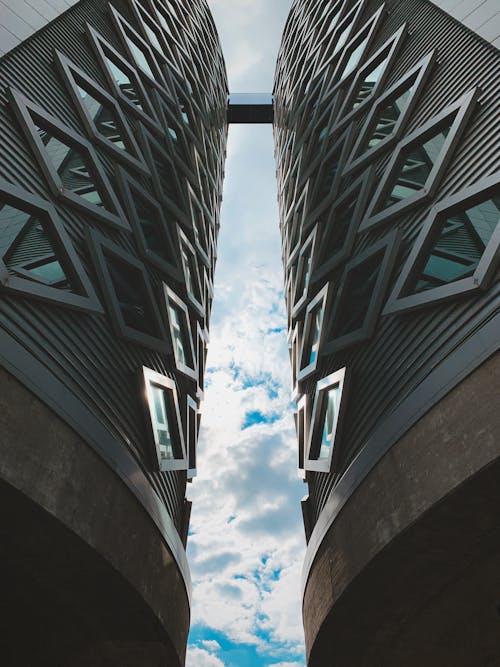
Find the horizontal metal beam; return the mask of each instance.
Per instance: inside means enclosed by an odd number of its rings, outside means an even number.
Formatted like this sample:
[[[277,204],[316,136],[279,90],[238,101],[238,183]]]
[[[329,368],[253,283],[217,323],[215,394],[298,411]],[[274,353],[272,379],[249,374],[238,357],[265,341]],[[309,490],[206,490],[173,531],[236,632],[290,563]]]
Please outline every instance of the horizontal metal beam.
[[[233,123],[248,124],[273,123],[274,117],[274,102],[273,95],[269,93],[249,93],[245,94],[232,94],[228,96],[227,115],[227,123]]]

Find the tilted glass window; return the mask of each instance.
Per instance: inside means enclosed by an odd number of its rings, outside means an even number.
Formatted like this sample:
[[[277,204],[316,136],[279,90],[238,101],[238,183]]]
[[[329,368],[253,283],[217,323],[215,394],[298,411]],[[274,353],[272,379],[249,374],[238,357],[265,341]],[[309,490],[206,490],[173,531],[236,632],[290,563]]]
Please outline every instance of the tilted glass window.
[[[111,107],[98,100],[80,85],[75,86],[79,94],[82,99],[83,103],[90,115],[98,133],[102,135],[117,147],[123,150],[127,150],[124,140],[120,132],[120,124],[118,119]]]
[[[46,129],[37,125],[36,127],[49,158],[61,180],[63,187],[68,190],[78,195],[90,203],[99,206],[103,206],[102,197],[96,184],[94,183],[91,169],[84,155],[73,147],[65,143],[53,135]]]
[[[324,418],[321,420],[324,424],[318,459],[328,459],[333,445],[333,440],[335,429],[336,420],[338,413],[338,408],[340,401],[340,388],[338,384],[329,390],[326,399],[323,397],[324,409]]]
[[[318,354],[321,330],[322,320],[323,319],[321,306],[319,306],[311,313],[311,322],[307,344],[306,353],[307,361],[307,365],[310,365],[316,362]]]
[[[115,81],[117,86],[126,98],[142,111],[143,109],[141,102],[140,96],[134,85],[128,75],[114,62],[106,56],[104,56],[104,60],[110,71]]]
[[[413,93],[414,82],[394,99],[389,102],[377,115],[372,124],[373,131],[366,138],[359,151],[360,154],[374,147],[392,134],[400,117],[404,112]]]
[[[407,293],[418,293],[465,278],[472,276],[477,268],[485,250],[495,231],[500,219],[500,195],[488,199],[472,207],[441,219],[440,223],[434,228],[429,249],[420,259],[421,271],[415,275],[413,281],[408,287]]]
[[[384,59],[377,64],[374,64],[373,68],[369,70],[360,84],[354,96],[351,109],[358,107],[363,101],[369,97],[376,86],[384,70],[390,55],[388,52]]]
[[[166,400],[166,388],[150,383],[153,406],[153,423],[156,434],[161,460],[169,460],[180,457],[174,457],[174,449],[168,419]]]
[[[404,156],[404,160],[400,168],[399,172],[393,180],[393,185],[386,200],[382,205],[379,210],[383,210],[413,195],[424,188],[426,182],[442,150],[452,122],[450,120],[447,125],[439,130],[430,138],[420,145],[415,146],[408,151]]]
[[[168,313],[169,311],[169,317],[173,338],[174,353],[177,361],[182,364],[187,365],[187,359],[185,349],[185,332],[179,309],[169,303]]]

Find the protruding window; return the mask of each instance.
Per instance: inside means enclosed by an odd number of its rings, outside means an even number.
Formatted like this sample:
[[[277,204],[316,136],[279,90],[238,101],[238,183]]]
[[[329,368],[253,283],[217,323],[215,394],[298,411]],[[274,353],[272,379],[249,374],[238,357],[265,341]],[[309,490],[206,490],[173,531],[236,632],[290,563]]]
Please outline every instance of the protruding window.
[[[188,464],[179,410],[178,398],[176,386],[174,381],[150,369],[143,367],[143,377],[145,388],[147,410],[154,446],[153,466],[158,471],[176,470],[186,470]]]
[[[178,296],[166,285],[164,285],[164,291],[166,302],[170,331],[172,347],[176,363],[176,366],[179,371],[191,378],[196,379],[197,375],[195,365],[195,359],[188,310],[186,306]]]
[[[198,433],[199,419],[198,407],[196,402],[190,395],[187,398],[187,416],[186,414],[187,426],[186,431],[187,437],[188,470],[187,476],[189,480],[196,476],[196,457]]]
[[[386,307],[383,313],[391,313],[423,306],[447,299],[485,287],[494,275],[498,261],[498,249],[500,245],[500,175],[498,173],[441,202],[433,210],[403,268]]]
[[[324,336],[323,327],[328,295],[329,285],[325,285],[308,306],[306,311],[300,358],[300,367],[298,375],[300,381],[315,371],[317,366],[320,350]]]
[[[319,472],[331,472],[333,468],[335,449],[339,439],[342,419],[345,408],[345,400],[344,391],[346,376],[346,368],[343,368],[317,382],[310,427],[305,465],[306,470],[311,470]]]
[[[366,219],[361,227],[361,231],[381,222],[385,222],[405,209],[433,195],[472,112],[479,89],[473,89],[459,100],[405,138],[399,145],[399,149],[395,152],[374,196]]]

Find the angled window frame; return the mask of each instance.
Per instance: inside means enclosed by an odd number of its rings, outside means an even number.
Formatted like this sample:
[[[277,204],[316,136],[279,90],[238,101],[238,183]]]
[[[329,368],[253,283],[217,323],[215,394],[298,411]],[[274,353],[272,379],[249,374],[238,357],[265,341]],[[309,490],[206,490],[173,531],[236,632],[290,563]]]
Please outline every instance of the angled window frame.
[[[142,366],[142,387],[141,396],[148,429],[150,446],[150,458],[152,466],[154,472],[178,471],[187,470],[188,461],[179,406],[179,399],[176,384],[174,380],[144,366]],[[153,399],[151,385],[155,385],[163,390],[164,394],[168,395],[168,403],[165,407],[169,430],[174,431],[173,439],[177,442],[178,452],[181,456],[170,459],[162,459],[160,454],[158,436],[155,424]]]
[[[308,442],[311,416],[311,399],[308,394],[304,394],[297,403],[297,409],[295,415],[295,423],[297,438],[298,470],[300,478],[305,479],[305,465],[306,451]]]
[[[70,277],[84,294],[77,294],[48,285],[38,281],[14,275],[9,271],[0,257],[0,290],[25,297],[45,300],[60,306],[68,307],[82,312],[104,314],[104,310],[99,300],[92,284],[69,237],[52,204],[39,197],[19,188],[0,178],[0,199],[4,200],[5,204],[34,217],[42,218],[53,233],[52,239],[56,245],[57,259],[59,252],[62,256],[64,269],[69,269]]]
[[[184,276],[184,283],[186,286],[186,292],[187,300],[199,316],[203,317],[205,310],[203,294],[204,290],[204,285],[202,288],[202,283],[196,250],[185,233],[177,223],[177,230],[180,247],[180,253],[182,268]],[[196,272],[194,278],[192,275],[191,267],[187,267],[183,254],[183,245],[193,261],[196,268]],[[197,294],[192,294],[187,287],[187,280],[188,270],[195,283],[195,287]]]
[[[333,76],[337,81],[336,85],[342,85],[348,77],[354,74],[364,56],[368,51],[374,39],[375,35],[383,20],[383,14],[386,10],[385,3],[382,3],[378,9],[373,13],[363,26],[361,26],[357,32],[346,44],[342,51],[342,55],[336,65]],[[349,61],[350,56],[355,49],[357,45],[362,44],[365,33],[367,33],[366,43],[357,63],[349,72],[345,73],[345,68]],[[342,73],[339,75],[339,70]]]
[[[198,320],[196,323],[196,355],[197,377],[197,386],[196,397],[198,401],[202,401],[204,398],[204,379],[206,364],[207,352],[207,348],[209,341],[209,337],[208,330],[204,327],[202,327]]]
[[[295,282],[294,299],[292,310],[292,318],[296,318],[305,306],[309,297],[309,288],[311,284],[311,277],[314,269],[316,253],[318,225],[315,226],[305,240],[300,242],[300,251],[297,260],[297,269]],[[306,275],[304,286],[302,294],[298,295],[299,282],[302,282],[302,276],[304,272],[304,264],[308,260],[309,269]],[[306,255],[309,259],[305,260]]]
[[[297,381],[301,382],[317,371],[319,361],[326,338],[327,330],[328,315],[330,310],[333,291],[333,285],[327,282],[319,291],[316,295],[309,303],[306,310],[300,348],[299,363],[297,370]],[[319,339],[318,342],[318,350],[313,362],[306,361],[304,356],[309,349],[309,357],[311,350],[310,340],[311,334],[312,319],[317,309],[321,312]]]
[[[164,324],[160,314],[146,268],[143,263],[94,229],[87,228],[87,239],[93,262],[102,290],[113,329],[117,337],[133,343],[138,344],[165,354],[172,353],[166,334]],[[113,255],[120,261],[130,265],[140,272],[143,278],[145,291],[151,313],[159,335],[148,334],[126,324],[120,308],[105,256],[106,252]]]
[[[164,294],[170,339],[170,346],[175,360],[175,364],[178,371],[190,379],[197,380],[197,375],[196,358],[194,350],[190,318],[188,308],[182,299],[173,291],[169,285],[163,282],[163,290]],[[177,349],[174,341],[175,337],[173,324],[170,315],[170,308],[176,309],[182,321],[183,334],[182,337],[182,346],[188,363],[184,363],[178,358]]]
[[[447,212],[459,212],[485,200],[497,192],[500,197],[500,172],[497,172],[452,195],[447,197],[433,207],[418,236],[403,267],[385,307],[382,315],[390,315],[429,306],[472,293],[478,290],[485,290],[489,285],[496,272],[500,258],[500,221],[495,230],[472,276],[456,280],[445,285],[438,286],[421,292],[405,295],[406,290],[422,268],[421,263],[422,257],[433,247],[435,230]]]
[[[346,408],[348,393],[349,374],[347,368],[344,367],[319,380],[316,384],[304,463],[306,471],[330,473],[335,469],[339,456],[339,445]],[[319,459],[319,452],[325,424],[324,425],[326,409],[323,403],[328,400],[328,394],[330,390],[338,386],[340,398],[330,442],[328,458]],[[311,454],[318,449],[318,456],[312,458]]]
[[[300,360],[301,338],[301,322],[296,322],[288,337],[288,344],[291,369],[291,400],[297,402],[301,395],[301,391],[300,384],[297,379]]]
[[[328,220],[323,224],[324,228],[317,243],[318,247],[318,253],[311,278],[312,285],[324,279],[333,271],[349,258],[354,245],[359,226],[366,209],[375,178],[375,167],[371,166],[352,182],[342,195],[336,200],[330,210]],[[326,239],[329,234],[330,226],[336,223],[331,221],[337,210],[341,210],[353,197],[355,202],[353,212],[342,247],[333,254],[329,254],[325,260],[320,263],[320,250],[325,247]]]
[[[377,325],[401,243],[401,233],[398,229],[394,229],[378,241],[369,246],[366,250],[355,257],[345,266],[342,276],[339,281],[339,287],[325,327],[325,340],[320,351],[320,355],[327,356],[368,339],[373,335]],[[356,269],[372,257],[383,252],[383,256],[380,267],[362,325],[358,328],[335,338],[335,325],[342,319],[342,307],[345,300],[350,298],[347,288],[349,275],[352,270]]]
[[[359,133],[357,140],[347,161],[343,174],[345,176],[362,167],[368,162],[372,161],[389,146],[398,140],[406,122],[418,104],[421,95],[437,59],[437,49],[433,49],[397,81],[381,96],[374,102],[366,119]],[[360,150],[373,131],[380,110],[385,108],[388,103],[403,93],[408,83],[412,78],[416,79],[410,89],[411,93],[405,108],[395,124],[393,131],[373,147],[361,153]]]
[[[163,136],[164,131],[158,119],[153,105],[143,83],[134,67],[87,22],[86,31],[91,45],[110,88],[114,91],[116,98],[132,115],[139,119],[152,131]],[[132,102],[123,92],[117,84],[113,74],[108,65],[107,60],[111,61],[126,74],[137,91],[140,98],[141,108]]]
[[[187,394],[186,403],[186,448],[188,461],[187,468],[187,476],[188,482],[197,476],[197,463],[196,465],[197,455],[198,429],[199,425],[199,411],[197,401]]]
[[[95,151],[90,142],[63,124],[55,117],[14,89],[8,88],[12,108],[22,128],[30,146],[51,190],[53,196],[102,222],[106,223],[115,229],[131,231],[120,203],[110,183]],[[70,148],[73,147],[86,158],[92,179],[98,187],[98,193],[104,204],[114,209],[115,213],[85,200],[82,196],[64,188],[63,183],[46,149],[38,132],[35,118],[43,126],[48,128],[55,138]]]
[[[71,98],[89,136],[98,144],[112,155],[115,159],[142,174],[149,175],[149,170],[144,161],[142,154],[121,108],[114,98],[68,58],[55,48],[54,52],[55,62],[66,85]],[[84,103],[78,90],[78,86],[83,88],[104,105],[110,107],[116,116],[119,123],[118,129],[123,136],[126,150],[122,150],[116,147],[113,142],[100,132]]]
[[[116,173],[118,187],[136,239],[141,257],[177,282],[182,280],[182,270],[178,263],[176,255],[178,250],[176,240],[172,235],[170,226],[167,222],[162,208],[156,199],[134,178],[123,168],[118,167]],[[168,262],[148,246],[142,225],[138,214],[134,196],[134,192],[151,207],[155,210],[155,217],[156,223],[161,229],[164,240],[170,249],[174,262]]]
[[[460,140],[473,113],[479,93],[479,88],[475,87],[464,94],[456,101],[431,118],[404,138],[397,146],[382,176],[377,189],[373,197],[365,218],[360,227],[361,232],[387,222],[434,196],[439,186],[441,180],[452,158]],[[394,186],[394,176],[405,162],[406,156],[413,148],[423,144],[433,136],[450,116],[454,116],[450,129],[439,154],[423,187],[412,195],[382,210],[377,212],[378,205],[386,199],[390,191]]]
[[[311,200],[316,203],[319,191],[328,161],[336,151],[340,151],[336,173],[328,194],[321,202],[317,203],[315,208],[307,215],[311,219],[317,218],[326,209],[331,206],[338,194],[338,190],[343,176],[343,170],[348,156],[351,150],[352,142],[354,135],[354,128],[352,123],[347,128],[340,132],[338,137],[334,141],[327,153],[323,155],[319,164],[317,173],[315,186],[311,194]]]
[[[350,87],[339,109],[338,114],[335,119],[336,124],[339,128],[344,126],[371,104],[383,87],[396,60],[398,54],[408,34],[408,26],[405,22],[357,71]],[[356,92],[366,76],[371,69],[375,69],[386,60],[384,67],[376,84],[370,94],[357,106],[352,108],[353,99]]]

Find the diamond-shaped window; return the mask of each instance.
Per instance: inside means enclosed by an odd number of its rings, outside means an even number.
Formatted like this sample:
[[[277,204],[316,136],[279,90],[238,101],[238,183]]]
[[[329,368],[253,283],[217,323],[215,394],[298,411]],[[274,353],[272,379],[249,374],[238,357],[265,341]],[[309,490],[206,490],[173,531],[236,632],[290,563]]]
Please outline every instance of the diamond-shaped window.
[[[319,169],[313,196],[314,206],[314,210],[311,214],[312,219],[316,217],[333,201],[337,193],[346,159],[350,149],[352,133],[352,126],[350,126],[338,139],[323,158]]]
[[[203,316],[204,312],[200,273],[198,263],[196,256],[196,251],[185,234],[178,225],[178,230],[181,252],[181,258],[188,300],[199,315]]]
[[[181,272],[178,257],[178,245],[172,234],[172,228],[176,225],[168,223],[162,208],[156,200],[134,179],[124,170],[120,168],[118,172],[118,182],[124,203],[137,239],[142,256],[159,269],[176,280],[181,280]]]
[[[342,420],[346,402],[345,394],[346,378],[346,368],[343,368],[317,382],[310,425],[308,431],[307,453],[305,463],[305,469],[320,472],[332,472],[341,431]]]
[[[137,144],[122,111],[114,98],[90,78],[61,53],[56,52],[56,61],[81,118],[91,137],[102,146],[113,153],[114,157],[137,169],[143,173],[148,173]]]
[[[167,309],[171,340],[172,347],[177,369],[182,373],[195,380],[197,376],[197,370],[195,366],[195,356],[188,310],[185,304],[168,286],[164,284],[164,291]]]
[[[500,245],[500,175],[496,174],[442,202],[433,210],[418,239],[404,267],[384,312],[390,313],[427,305],[487,286],[498,262],[498,249]]]
[[[423,127],[417,129],[403,140],[395,152],[374,196],[366,219],[361,228],[363,230],[381,222],[385,222],[406,209],[433,195],[445,170],[462,133],[471,115],[479,89],[474,89],[465,95],[458,101],[427,122]]]
[[[0,281],[5,289],[29,296],[47,299],[59,304],[91,311],[103,312],[91,284],[53,208],[42,200],[12,186],[4,181],[0,181]]]
[[[324,328],[325,315],[328,311],[332,290],[327,283],[309,304],[306,310],[300,355],[300,362],[297,377],[298,380],[302,380],[316,370],[322,348],[324,337]]]
[[[141,262],[110,241],[94,231],[89,231],[88,235],[92,250],[92,257],[99,276],[108,308],[116,334],[121,337],[164,352],[169,351],[162,322],[145,267]]]
[[[374,331],[399,247],[400,237],[398,230],[394,230],[388,236],[369,248],[346,265],[326,329],[328,338],[323,347],[322,354],[329,354],[370,337]]]
[[[121,229],[130,229],[124,217],[122,209],[93,148],[88,141],[60,123],[57,118],[53,117],[19,93],[11,89],[12,106],[32,147],[54,195],[59,197],[99,219]]]

